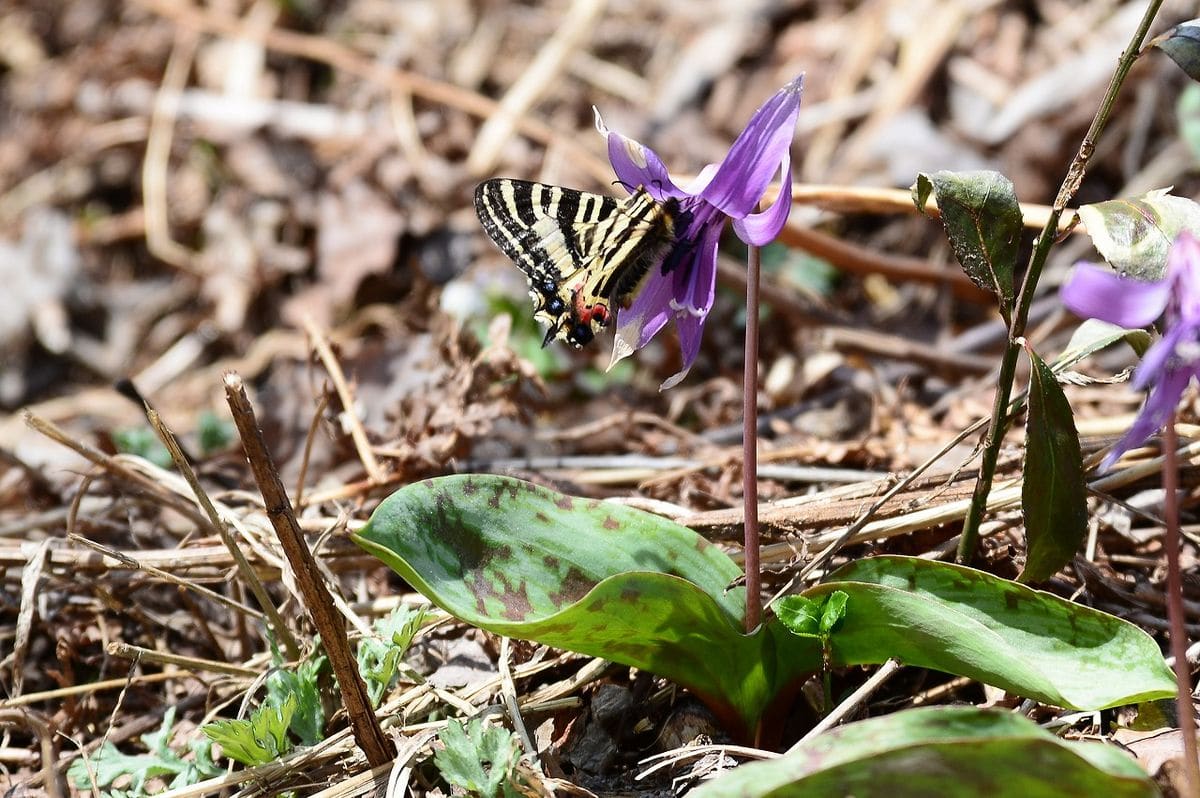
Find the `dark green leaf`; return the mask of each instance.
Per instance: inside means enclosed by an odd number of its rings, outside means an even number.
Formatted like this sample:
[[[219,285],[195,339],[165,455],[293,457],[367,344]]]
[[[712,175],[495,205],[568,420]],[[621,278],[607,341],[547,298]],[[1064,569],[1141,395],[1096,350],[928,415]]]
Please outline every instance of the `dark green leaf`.
[[[1011,180],[993,171],[957,172],[940,171],[931,175],[920,174],[912,189],[913,200],[923,213],[930,194],[934,195],[952,249],[967,275],[975,284],[997,296],[1002,316],[1006,319],[1011,315],[1014,291],[1013,279],[1023,221]]]
[[[831,796],[854,796],[858,798],[976,798],[981,795],[993,798],[1149,798],[1160,795],[1153,781],[1127,753],[1100,743],[1064,741],[1023,717],[1006,711],[976,709],[972,707],[939,707],[902,711],[883,717],[849,724],[805,742],[780,759],[742,765],[689,794],[697,798],[824,798]]]
[[[1158,189],[1141,196],[1113,200],[1081,206],[1079,216],[1098,251],[1120,273],[1143,280],[1159,280],[1164,276],[1168,251],[1179,233],[1186,230],[1200,236],[1200,205],[1189,199],[1170,195],[1167,189]]]
[[[1100,709],[1173,695],[1174,680],[1156,643],[1141,629],[1123,620],[1046,593],[966,567],[908,557],[888,556],[859,560],[834,572],[826,583],[804,592],[813,600],[837,589],[848,594],[845,620],[831,638],[834,665],[879,664],[893,657],[909,664],[965,676],[1050,705],[1079,709]]]
[[[1087,531],[1087,494],[1079,441],[1070,406],[1050,367],[1027,344],[1026,349],[1032,364],[1029,393],[1025,459],[1023,472],[1022,505],[1026,534],[1027,562],[1017,581],[1032,582],[1046,580],[1070,561],[1082,543]]]
[[[1180,24],[1153,39],[1149,44],[1163,50],[1193,81],[1200,81],[1200,19],[1195,19]]]

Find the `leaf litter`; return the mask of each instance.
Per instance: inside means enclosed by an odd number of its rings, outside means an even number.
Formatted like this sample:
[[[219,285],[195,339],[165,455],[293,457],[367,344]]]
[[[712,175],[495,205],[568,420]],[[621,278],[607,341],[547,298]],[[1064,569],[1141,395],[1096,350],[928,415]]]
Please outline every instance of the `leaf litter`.
[[[773,593],[912,468],[988,412],[991,393],[978,362],[997,362],[1004,335],[986,298],[968,291],[936,226],[900,202],[883,212],[848,187],[904,188],[920,170],[996,167],[1011,177],[1023,202],[1048,203],[1140,5],[992,4],[900,12],[884,3],[746,4],[712,14],[686,3],[586,4],[351,3],[339,7],[62,0],[53,7],[17,1],[0,21],[0,272],[9,288],[0,346],[0,783],[47,795],[87,792],[105,750],[172,761],[160,774],[134,759],[112,789],[162,791],[182,771],[212,780],[202,793],[355,795],[373,782],[336,706],[328,706],[324,740],[247,771],[211,773],[198,725],[254,715],[275,662],[230,553],[206,523],[184,481],[126,433],[149,429],[142,409],[110,387],[128,376],[182,440],[203,485],[312,661],[314,632],[236,443],[204,444],[207,416],[227,420],[220,375],[235,369],[250,387],[268,443],[354,638],[397,607],[427,603],[347,540],[388,491],[432,475],[485,469],[520,476],[575,495],[610,498],[667,515],[722,543],[739,535],[741,329],[737,253],[727,252],[709,336],[687,381],[670,393],[656,388],[680,363],[674,340],[659,340],[606,376],[607,351],[541,350],[520,277],[487,246],[469,204],[476,181],[501,174],[611,191],[591,108],[680,166],[717,160],[759,100],[800,69],[808,70],[794,167],[798,183],[847,186],[838,199],[800,204],[764,279],[760,464],[768,590]],[[431,754],[448,719],[495,712],[512,689],[540,762],[518,764],[526,790],[663,795],[703,760],[686,758],[635,782],[644,756],[721,736],[699,706],[650,674],[484,633],[432,610],[383,691],[379,717],[393,719],[414,794],[446,794]],[[1084,554],[1041,587],[1128,619],[1163,640],[1162,572],[1154,478],[1132,472],[1096,498]],[[1172,185],[1185,198],[1200,189],[1167,101],[1184,83],[1165,60],[1145,59],[1131,76],[1105,156],[1085,178],[1081,204]],[[833,559],[833,567],[872,553],[950,553],[974,478],[970,437],[889,503]],[[1004,454],[981,565],[1011,579],[1024,567],[1019,508],[1020,436],[1015,432]],[[1088,454],[1121,433],[1139,398],[1117,385],[1065,385]],[[978,684],[910,668],[872,699],[865,714],[926,702],[995,703]],[[1047,312],[1030,338],[1043,355],[1064,349],[1074,325]],[[1132,352],[1113,346],[1079,369],[1103,378],[1135,363]],[[1060,274],[1088,248],[1070,239],[1050,264]],[[1074,736],[1109,733],[1086,715],[1068,719]],[[1185,509],[1194,506],[1195,464],[1184,467]],[[1182,415],[1181,436],[1197,436],[1195,403]],[[1185,20],[1185,3],[1167,3],[1160,20]],[[833,277],[817,278],[798,251],[810,252]],[[845,671],[834,684],[848,693],[866,676]],[[509,756],[508,739],[488,738],[497,759]],[[1031,716],[1048,723],[1062,711],[1036,706]],[[479,144],[485,124],[508,133]],[[1169,759],[1155,742],[1147,767]]]

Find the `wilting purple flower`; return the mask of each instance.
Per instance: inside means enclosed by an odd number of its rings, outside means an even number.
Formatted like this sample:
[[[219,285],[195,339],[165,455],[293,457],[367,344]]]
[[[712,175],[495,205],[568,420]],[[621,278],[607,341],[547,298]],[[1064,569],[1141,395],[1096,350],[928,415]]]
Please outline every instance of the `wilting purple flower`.
[[[1165,312],[1163,336],[1146,353],[1135,373],[1131,384],[1138,390],[1151,385],[1149,396],[1134,423],[1104,460],[1100,470],[1107,470],[1124,452],[1141,445],[1166,423],[1193,376],[1200,376],[1200,241],[1187,232],[1178,235],[1169,253],[1164,277],[1157,281],[1143,281],[1121,277],[1108,268],[1088,263],[1078,263],[1061,290],[1061,297],[1065,305],[1078,316],[1098,319],[1127,328],[1148,326]]]
[[[646,345],[674,317],[683,358],[683,369],[661,385],[664,390],[678,384],[686,375],[698,354],[704,323],[714,301],[718,243],[727,218],[732,219],[735,232],[745,243],[761,246],[773,240],[785,224],[791,207],[790,146],[800,105],[803,75],[785,86],[758,109],[720,164],[708,164],[688,186],[676,186],[661,159],[650,149],[605,127],[597,112],[597,128],[606,138],[610,161],[618,178],[630,192],[642,186],[659,202],[674,197],[680,205],[677,224],[687,228],[676,232],[679,243],[658,269],[653,270],[629,307],[618,313],[613,363]],[[761,213],[754,212],[776,172],[781,175],[782,187],[774,204]]]

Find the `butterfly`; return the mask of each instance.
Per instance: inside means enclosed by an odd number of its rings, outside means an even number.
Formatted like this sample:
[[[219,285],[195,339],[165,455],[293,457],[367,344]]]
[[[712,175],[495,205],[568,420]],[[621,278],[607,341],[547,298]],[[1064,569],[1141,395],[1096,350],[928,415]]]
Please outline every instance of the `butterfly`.
[[[486,232],[527,276],[536,319],[548,327],[543,346],[558,338],[578,349],[593,340],[596,334],[611,323],[618,308],[627,306],[652,267],[663,266],[680,241],[680,231],[687,228],[687,216],[673,197],[658,202],[642,187],[623,199],[528,181],[499,178],[480,183],[475,192],[475,209]]]

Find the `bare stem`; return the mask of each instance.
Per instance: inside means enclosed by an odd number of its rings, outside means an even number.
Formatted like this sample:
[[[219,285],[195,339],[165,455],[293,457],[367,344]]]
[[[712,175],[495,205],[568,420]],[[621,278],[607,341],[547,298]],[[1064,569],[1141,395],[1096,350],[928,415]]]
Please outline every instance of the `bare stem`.
[[[1198,757],[1191,683],[1191,669],[1186,657],[1188,642],[1184,611],[1180,560],[1181,541],[1179,528],[1177,438],[1175,427],[1175,412],[1171,412],[1162,437],[1163,461],[1162,481],[1164,492],[1165,553],[1167,564],[1167,593],[1166,597],[1171,651],[1177,683],[1178,722],[1183,739],[1184,753],[1184,795],[1200,795],[1200,757]]]
[[[759,625],[762,614],[758,511],[757,448],[757,388],[759,288],[761,259],[759,247],[751,245],[748,249],[747,272],[743,397],[743,487],[744,509],[744,561],[746,584],[745,630],[748,634]]]
[[[1061,215],[1080,185],[1094,151],[1096,142],[1107,122],[1124,81],[1137,57],[1162,0],[1152,0],[1130,42],[1119,58],[1117,67],[1095,116],[1061,185],[1050,214],[1031,254],[1009,331],[1009,340],[1002,358],[993,408],[978,477],[969,512],[965,521],[956,559],[961,563],[968,563],[974,555],[978,544],[978,534],[994,475],[999,452],[1006,428],[1005,419],[1021,347],[1016,343],[1024,334],[1030,309],[1041,273],[1056,238]]]

